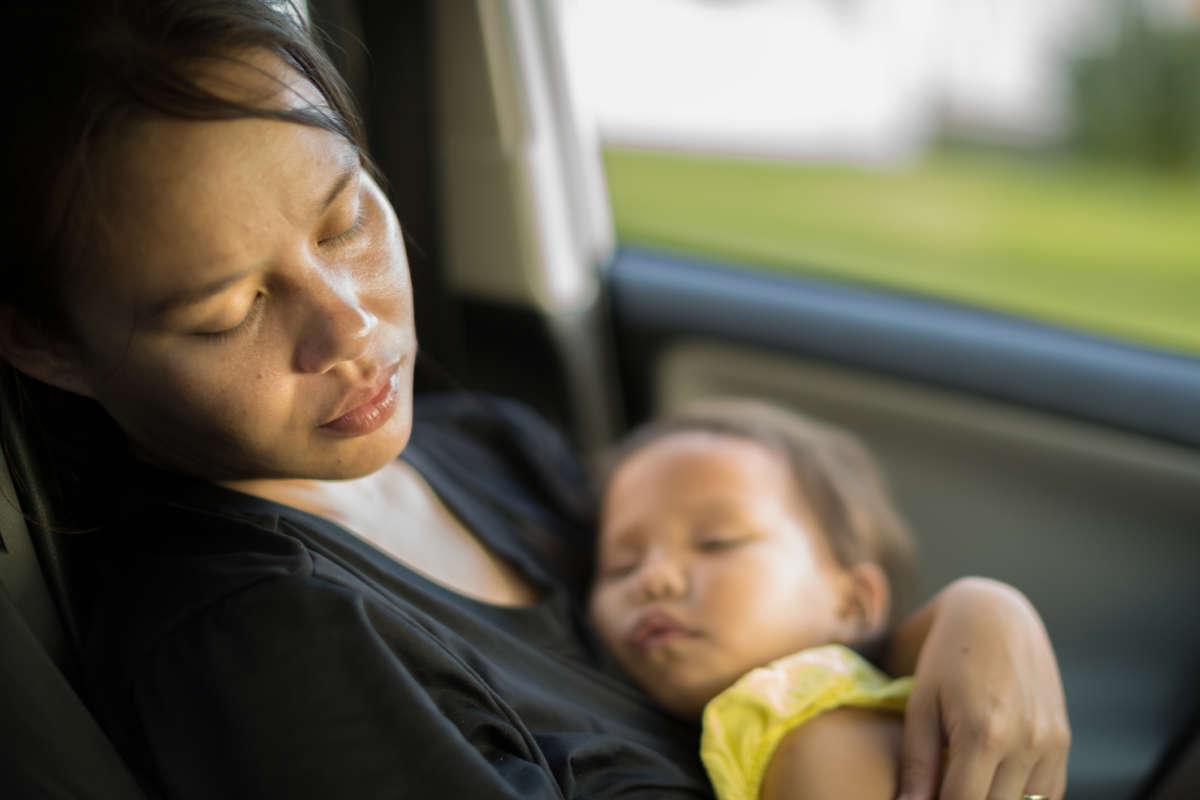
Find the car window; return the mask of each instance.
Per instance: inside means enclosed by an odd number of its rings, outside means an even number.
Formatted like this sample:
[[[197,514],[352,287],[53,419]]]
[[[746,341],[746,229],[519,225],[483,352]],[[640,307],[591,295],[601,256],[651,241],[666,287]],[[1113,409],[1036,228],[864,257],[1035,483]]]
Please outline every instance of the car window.
[[[1200,157],[1200,5],[1159,0],[1053,0],[997,4],[985,0],[855,1],[574,0],[565,16],[572,65],[602,132],[606,175],[619,241],[763,269],[811,275],[947,299],[1170,352],[1200,355]]]

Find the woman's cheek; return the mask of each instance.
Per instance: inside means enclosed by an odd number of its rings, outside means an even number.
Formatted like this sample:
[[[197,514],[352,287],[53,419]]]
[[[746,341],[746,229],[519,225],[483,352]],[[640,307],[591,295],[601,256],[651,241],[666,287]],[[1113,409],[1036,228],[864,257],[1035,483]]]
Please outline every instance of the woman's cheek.
[[[271,383],[263,369],[240,370],[231,368],[232,359],[214,359],[193,354],[191,358],[181,358],[168,365],[154,386],[147,387],[179,415],[199,420],[206,419],[218,428],[256,417],[257,410],[271,405],[272,396]]]

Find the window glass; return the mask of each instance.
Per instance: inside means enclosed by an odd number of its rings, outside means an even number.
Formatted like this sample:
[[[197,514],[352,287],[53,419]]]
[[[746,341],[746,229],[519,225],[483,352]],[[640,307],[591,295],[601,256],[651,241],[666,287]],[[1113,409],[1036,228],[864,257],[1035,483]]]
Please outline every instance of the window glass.
[[[929,294],[1181,353],[1200,354],[1200,3],[1189,0],[822,0],[575,0],[567,5],[568,45],[578,84],[600,125],[613,215],[621,241],[759,267],[823,276]]]

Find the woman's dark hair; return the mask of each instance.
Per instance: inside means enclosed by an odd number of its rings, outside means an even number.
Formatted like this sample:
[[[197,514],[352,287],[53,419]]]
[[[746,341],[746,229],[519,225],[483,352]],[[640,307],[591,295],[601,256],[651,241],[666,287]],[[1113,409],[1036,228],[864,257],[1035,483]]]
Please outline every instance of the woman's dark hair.
[[[252,117],[281,119],[331,130],[362,148],[361,128],[342,80],[309,34],[293,4],[266,0],[102,0],[63,2],[51,0],[11,14],[5,24],[20,55],[7,73],[17,84],[6,98],[9,142],[5,158],[5,184],[21,196],[8,224],[9,258],[4,268],[2,301],[54,332],[62,331],[61,284],[70,271],[86,259],[102,187],[106,154],[135,121],[158,117],[211,120]],[[199,81],[199,67],[223,61],[246,63],[245,56],[254,51],[271,53],[310,82],[325,104],[293,109],[266,108],[231,99]]]
[[[6,255],[0,275],[0,306],[48,338],[73,336],[62,291],[73,272],[97,256],[95,242],[110,154],[134,123],[155,118],[198,120],[269,118],[322,128],[346,138],[365,153],[362,131],[347,88],[308,30],[293,3],[262,0],[45,0],[6,13],[3,43],[9,86],[5,99],[8,143],[3,157],[5,186],[12,201],[5,219]],[[77,467],[91,459],[123,459],[123,437],[97,405],[17,374],[21,426],[39,429],[59,458]],[[322,102],[287,110],[237,101],[201,80],[203,68],[235,62],[260,72],[248,55],[270,53],[307,80],[319,94]],[[40,425],[34,416],[55,420],[52,425]]]
[[[738,437],[760,443],[785,459],[800,497],[812,513],[838,562],[846,567],[863,562],[876,562],[886,573],[891,587],[890,622],[896,622],[907,609],[915,590],[916,574],[915,544],[911,532],[893,504],[883,473],[865,447],[851,434],[792,411],[759,400],[736,398],[721,398],[698,401],[634,430],[608,457],[601,488],[603,492],[617,466],[640,449],[669,436],[693,431]]]

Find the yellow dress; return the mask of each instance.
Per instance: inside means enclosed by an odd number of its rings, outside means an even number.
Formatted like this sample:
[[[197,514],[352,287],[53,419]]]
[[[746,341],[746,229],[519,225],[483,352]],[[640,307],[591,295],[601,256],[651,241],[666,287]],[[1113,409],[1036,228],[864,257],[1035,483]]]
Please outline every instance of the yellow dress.
[[[748,673],[709,702],[703,712],[701,756],[719,800],[757,800],[771,756],[783,737],[790,731],[825,711],[844,706],[903,711],[911,689],[911,678],[891,679],[849,648],[839,645],[826,645],[794,653]]]

